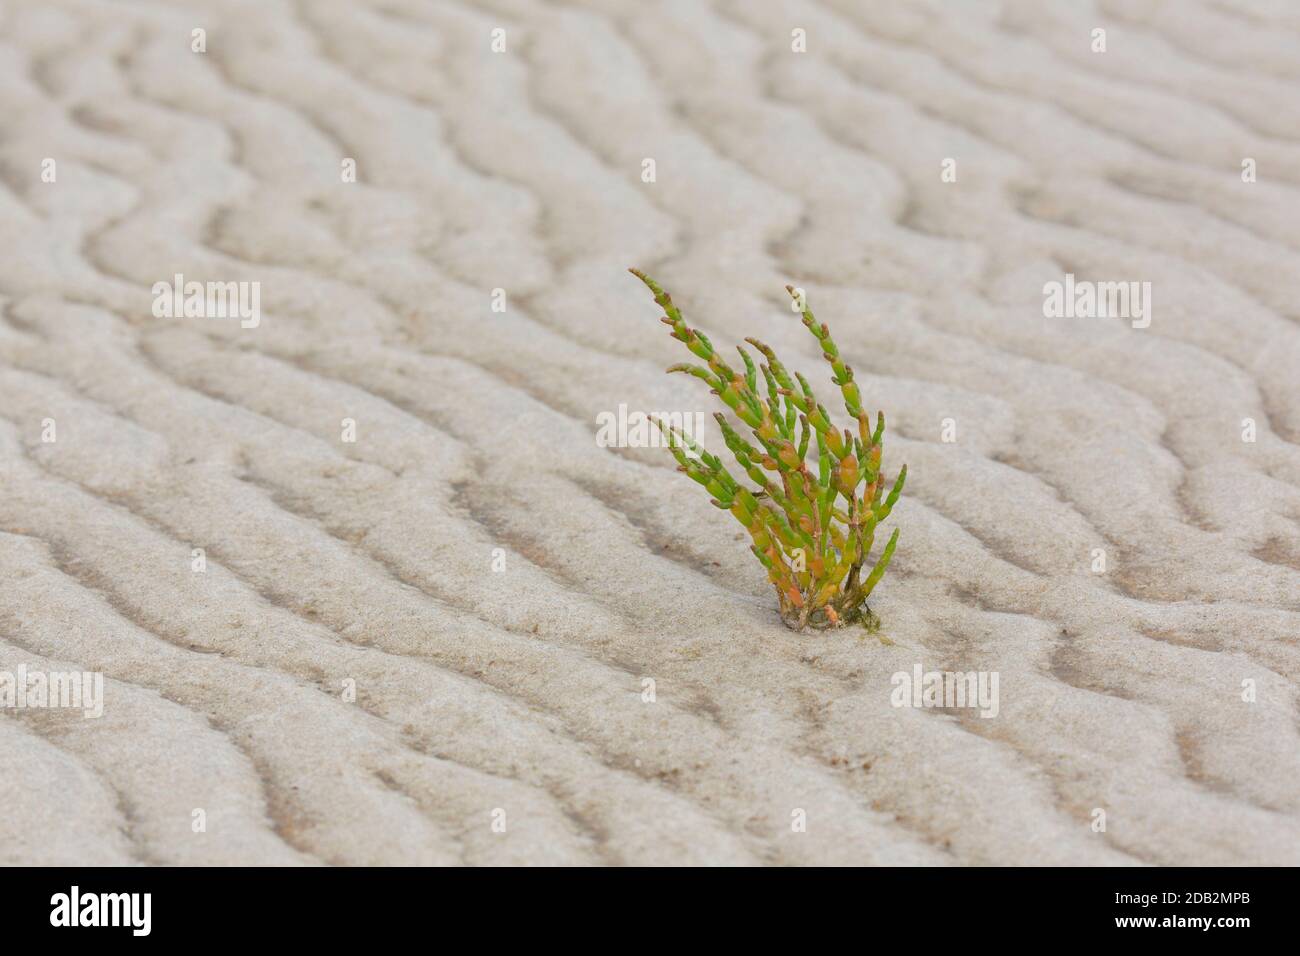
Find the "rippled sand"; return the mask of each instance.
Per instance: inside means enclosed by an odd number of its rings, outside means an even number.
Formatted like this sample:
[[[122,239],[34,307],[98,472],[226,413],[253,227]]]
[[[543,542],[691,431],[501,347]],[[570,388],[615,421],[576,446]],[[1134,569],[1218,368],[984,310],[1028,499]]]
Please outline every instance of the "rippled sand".
[[[1290,2],[586,2],[0,2],[0,669],[102,671],[104,716],[59,709],[0,709],[0,861],[8,863],[664,864],[1300,864],[1300,14]],[[871,601],[893,646],[858,633],[791,634],[738,527],[674,470],[663,450],[598,447],[595,416],[618,408],[712,412],[701,383],[661,372],[684,357],[626,265],[647,269],[719,346],[758,334],[829,395],[826,370],[781,290],[799,284],[857,372],[867,407],[887,412],[886,471],[909,464],[897,558]],[[1043,318],[1043,284],[1064,277],[1152,283],[1152,321]],[[152,285],[175,276],[260,284],[261,320],[154,317]],[[999,712],[891,707],[891,676],[923,669],[998,672]]]

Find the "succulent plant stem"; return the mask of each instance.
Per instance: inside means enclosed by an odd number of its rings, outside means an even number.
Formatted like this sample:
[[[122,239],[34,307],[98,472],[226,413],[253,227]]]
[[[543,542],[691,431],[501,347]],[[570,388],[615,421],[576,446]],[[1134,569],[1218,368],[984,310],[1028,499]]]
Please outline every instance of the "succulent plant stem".
[[[690,327],[668,293],[642,271],[630,270],[652,293],[671,332],[703,364],[683,363],[668,368],[703,380],[757,443],[750,442],[722,413],[715,415],[725,442],[741,471],[757,488],[744,486],[721,461],[680,430],[656,420],[681,471],[709,491],[713,505],[730,512],[750,533],[752,550],[776,591],[781,619],[794,630],[838,628],[875,619],[865,602],[883,576],[893,556],[899,535],[897,528],[864,579],[878,524],[888,517],[901,494],[907,471],[904,464],[886,496],[882,465],[884,414],[878,411],[874,429],[862,406],[860,389],[825,323],[819,323],[794,287],[786,287],[800,311],[803,324],[817,340],[849,416],[858,428],[838,430],[803,375],[790,373],[769,346],[753,337],[745,340],[763,359],[758,365],[743,346],[737,346],[744,370],[736,370],[717,353],[707,335]]]

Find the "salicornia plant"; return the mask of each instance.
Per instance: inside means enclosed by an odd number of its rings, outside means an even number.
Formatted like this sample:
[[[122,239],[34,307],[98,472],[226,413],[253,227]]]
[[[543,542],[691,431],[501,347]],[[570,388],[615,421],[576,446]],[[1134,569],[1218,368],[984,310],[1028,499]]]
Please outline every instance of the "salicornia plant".
[[[771,348],[753,337],[745,340],[766,359],[757,366],[743,346],[736,346],[744,363],[743,373],[728,366],[703,333],[689,327],[668,293],[644,273],[630,269],[653,293],[671,333],[705,364],[676,364],[666,371],[688,373],[704,381],[741,422],[750,429],[758,445],[749,443],[720,412],[714,416],[738,465],[758,488],[750,489],[736,480],[725,465],[680,429],[657,422],[681,471],[711,492],[713,505],[730,511],[752,536],[752,551],[765,568],[778,596],[781,616],[790,628],[833,628],[872,618],[864,603],[884,573],[894,553],[899,533],[896,528],[875,564],[863,578],[879,523],[890,514],[902,491],[906,475],[904,464],[886,497],[881,463],[884,416],[879,412],[873,432],[850,367],[844,363],[826,325],[818,323],[794,289],[786,286],[802,313],[803,324],[817,340],[859,434],[837,429],[805,378],[797,372],[792,377]],[[808,466],[809,443],[815,435],[815,471]]]

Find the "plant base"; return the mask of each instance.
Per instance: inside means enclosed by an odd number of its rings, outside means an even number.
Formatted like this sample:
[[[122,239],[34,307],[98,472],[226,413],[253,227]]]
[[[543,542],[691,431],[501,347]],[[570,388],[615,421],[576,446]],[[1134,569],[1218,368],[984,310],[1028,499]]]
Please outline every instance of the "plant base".
[[[857,608],[839,614],[837,620],[832,620],[822,607],[814,611],[804,621],[800,609],[791,608],[782,611],[782,618],[786,626],[796,631],[801,631],[807,628],[818,630],[840,629],[852,625],[859,624],[866,629],[868,633],[874,633],[879,630],[881,622],[879,618],[867,605],[863,604]]]

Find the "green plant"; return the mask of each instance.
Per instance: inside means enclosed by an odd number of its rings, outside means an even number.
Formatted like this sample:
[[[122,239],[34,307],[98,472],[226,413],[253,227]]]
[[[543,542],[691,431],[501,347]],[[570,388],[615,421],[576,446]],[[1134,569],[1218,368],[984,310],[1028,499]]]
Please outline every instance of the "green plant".
[[[737,346],[745,367],[743,374],[729,367],[703,333],[689,327],[668,294],[642,271],[630,270],[653,294],[673,335],[705,364],[679,363],[666,371],[687,373],[702,380],[751,432],[759,445],[750,444],[719,412],[714,416],[737,463],[757,488],[751,489],[736,480],[724,464],[682,431],[656,420],[681,471],[711,492],[713,505],[731,512],[753,537],[752,549],[777,592],[782,619],[791,629],[832,628],[875,619],[864,603],[884,573],[894,553],[899,533],[896,528],[866,578],[861,578],[880,522],[890,514],[902,491],[906,475],[905,464],[885,497],[881,463],[884,416],[879,412],[873,432],[850,367],[844,363],[826,325],[818,323],[792,287],[786,287],[802,313],[803,324],[818,341],[850,417],[858,423],[858,435],[837,429],[801,373],[792,377],[770,347],[753,337],[745,340],[766,359],[757,366],[743,346]],[[816,473],[807,466],[810,437],[816,438]],[[759,392],[759,372],[766,392]]]

